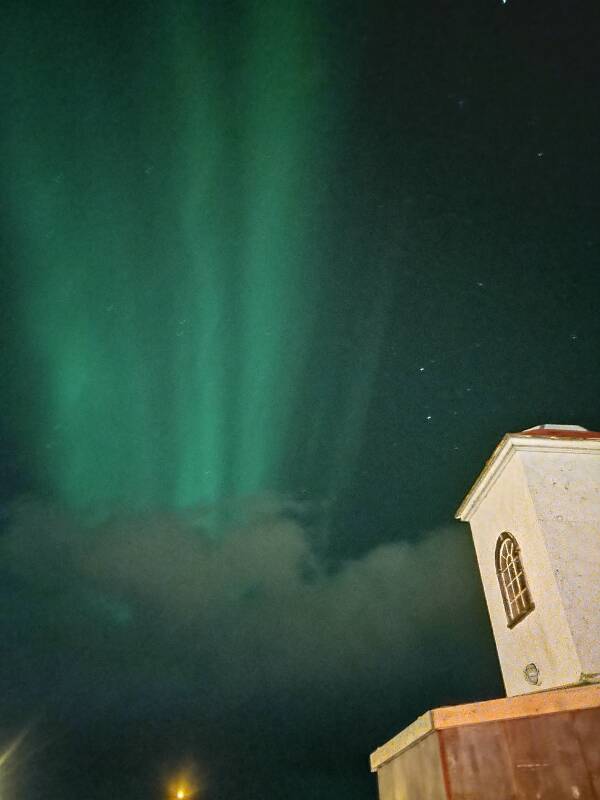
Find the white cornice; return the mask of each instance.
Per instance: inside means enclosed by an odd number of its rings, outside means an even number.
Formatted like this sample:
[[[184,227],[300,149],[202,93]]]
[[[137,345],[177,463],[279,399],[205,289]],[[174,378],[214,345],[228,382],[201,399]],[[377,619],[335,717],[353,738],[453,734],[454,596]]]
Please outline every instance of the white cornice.
[[[375,772],[386,763],[409,747],[415,744],[434,730],[432,711],[428,711],[421,716],[389,741],[374,751],[370,757],[370,762],[371,772]]]

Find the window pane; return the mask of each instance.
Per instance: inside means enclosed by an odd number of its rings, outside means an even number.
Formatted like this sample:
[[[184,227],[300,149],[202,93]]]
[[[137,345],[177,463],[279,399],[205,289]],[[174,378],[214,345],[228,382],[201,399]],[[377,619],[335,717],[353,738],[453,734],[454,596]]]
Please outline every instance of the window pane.
[[[534,608],[529,592],[517,542],[511,534],[505,533],[499,537],[496,547],[496,568],[500,589],[503,599],[509,626],[515,624]]]

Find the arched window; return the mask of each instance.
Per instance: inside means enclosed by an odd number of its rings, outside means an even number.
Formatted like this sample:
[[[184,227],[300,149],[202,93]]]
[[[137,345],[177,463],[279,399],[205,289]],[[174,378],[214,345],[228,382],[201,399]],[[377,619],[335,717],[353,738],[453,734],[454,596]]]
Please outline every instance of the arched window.
[[[515,538],[510,533],[504,532],[498,539],[496,549],[496,569],[507,618],[509,628],[513,627],[534,608],[528,587],[520,556],[519,547]]]

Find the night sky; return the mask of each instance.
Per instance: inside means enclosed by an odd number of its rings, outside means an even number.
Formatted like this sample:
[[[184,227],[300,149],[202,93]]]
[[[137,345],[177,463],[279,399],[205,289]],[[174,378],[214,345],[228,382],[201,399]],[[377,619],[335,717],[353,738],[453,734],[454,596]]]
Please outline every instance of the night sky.
[[[355,800],[377,796],[368,753],[430,707],[502,695],[502,684],[467,526],[453,522],[454,511],[502,434],[542,423],[570,423],[600,429],[600,264],[600,13],[592,0],[369,0],[120,0],[5,0],[0,13],[2,85],[0,127],[0,313],[2,397],[0,424],[0,749],[0,781],[1,800],[160,800],[183,772],[205,800]]]

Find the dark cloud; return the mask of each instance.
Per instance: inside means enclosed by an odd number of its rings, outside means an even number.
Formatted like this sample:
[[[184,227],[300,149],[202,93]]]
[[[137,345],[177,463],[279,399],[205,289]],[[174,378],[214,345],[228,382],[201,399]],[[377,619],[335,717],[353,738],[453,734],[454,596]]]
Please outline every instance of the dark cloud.
[[[455,527],[434,531],[415,544],[391,543],[333,567],[317,555],[310,531],[302,527],[300,509],[289,500],[270,496],[237,507],[237,519],[226,531],[199,530],[196,518],[171,515],[124,517],[90,527],[48,505],[27,498],[15,506],[12,524],[0,542],[4,572],[3,639],[10,644],[2,669],[2,694],[13,721],[44,711],[49,717],[60,716],[65,726],[83,730],[109,719],[111,727],[132,726],[162,742],[165,723],[181,729],[178,739],[184,741],[186,727],[216,752],[240,740],[240,727],[279,749],[282,738],[308,759],[310,750],[326,744],[335,751],[368,750],[425,707],[487,691],[479,672],[479,652],[489,676],[492,659],[471,545],[466,530]],[[311,769],[319,770],[319,757],[311,753]],[[445,687],[437,696],[436,683]]]

